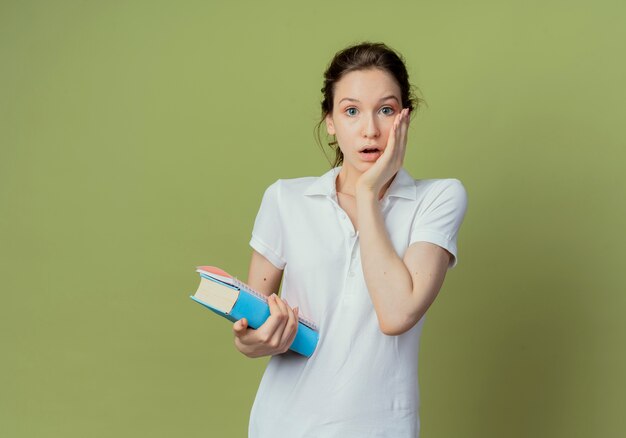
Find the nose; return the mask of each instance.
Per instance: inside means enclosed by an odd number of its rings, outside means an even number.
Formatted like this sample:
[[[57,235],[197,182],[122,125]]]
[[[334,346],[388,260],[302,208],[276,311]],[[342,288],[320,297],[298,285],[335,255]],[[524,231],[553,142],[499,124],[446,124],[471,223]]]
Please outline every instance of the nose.
[[[380,131],[378,126],[378,122],[376,119],[375,115],[370,115],[365,117],[363,121],[363,133],[364,137],[371,138],[375,138],[380,135]]]

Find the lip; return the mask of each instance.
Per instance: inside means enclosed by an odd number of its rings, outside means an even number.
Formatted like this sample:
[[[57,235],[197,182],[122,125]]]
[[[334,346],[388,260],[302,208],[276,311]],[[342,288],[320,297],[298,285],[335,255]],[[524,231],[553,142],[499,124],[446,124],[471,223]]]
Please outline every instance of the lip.
[[[363,161],[370,162],[374,162],[382,155],[382,151],[379,150],[378,152],[369,153],[359,152],[359,156]]]
[[[376,145],[367,145],[359,149],[359,152],[362,152],[367,149],[374,149],[374,148],[379,150],[380,151],[383,149],[380,146]]]

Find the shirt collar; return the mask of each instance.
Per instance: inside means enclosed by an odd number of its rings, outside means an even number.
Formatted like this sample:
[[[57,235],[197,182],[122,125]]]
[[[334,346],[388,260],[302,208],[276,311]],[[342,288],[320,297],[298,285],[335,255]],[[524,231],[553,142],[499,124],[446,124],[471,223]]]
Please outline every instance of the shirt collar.
[[[400,168],[386,192],[384,197],[398,197],[413,200],[417,200],[417,190],[414,179],[408,173],[404,168]],[[338,166],[333,168],[318,178],[308,187],[304,193],[305,196],[314,195],[321,195],[336,198],[336,178],[342,166]]]

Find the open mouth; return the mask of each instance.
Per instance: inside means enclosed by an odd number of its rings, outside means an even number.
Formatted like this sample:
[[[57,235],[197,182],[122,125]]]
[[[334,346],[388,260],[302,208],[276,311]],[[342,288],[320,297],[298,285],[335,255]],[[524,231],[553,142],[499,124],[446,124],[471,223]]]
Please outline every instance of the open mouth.
[[[366,148],[360,151],[359,153],[364,159],[368,161],[375,160],[382,154],[382,151],[378,148],[373,148],[375,147],[371,148]]]

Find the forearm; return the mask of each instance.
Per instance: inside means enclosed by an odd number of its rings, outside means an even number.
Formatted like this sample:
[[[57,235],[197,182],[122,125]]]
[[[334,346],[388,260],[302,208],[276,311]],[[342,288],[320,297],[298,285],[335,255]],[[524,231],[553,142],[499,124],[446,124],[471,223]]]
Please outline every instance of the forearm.
[[[390,240],[376,195],[372,192],[365,189],[357,192],[357,209],[359,228],[361,257],[361,261],[366,284],[377,315],[381,330],[386,333],[398,332],[398,327],[403,327],[412,317],[409,313],[413,307],[413,284],[411,276],[405,264],[395,251]]]

